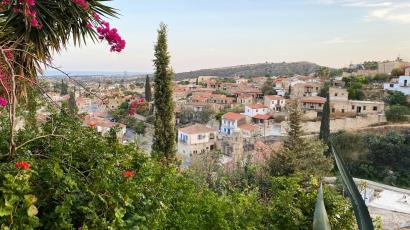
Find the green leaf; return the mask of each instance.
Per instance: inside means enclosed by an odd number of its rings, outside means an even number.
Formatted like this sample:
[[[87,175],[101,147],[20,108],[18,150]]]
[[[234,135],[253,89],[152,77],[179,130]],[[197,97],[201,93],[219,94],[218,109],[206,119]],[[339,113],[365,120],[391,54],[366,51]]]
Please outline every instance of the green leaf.
[[[12,208],[3,206],[4,207],[0,207],[0,217],[7,216],[12,214],[13,210]]]
[[[346,168],[342,158],[340,156],[335,150],[332,143],[331,149],[335,159],[336,163],[341,175],[344,184],[348,192],[351,199],[358,226],[360,230],[372,230],[374,229],[371,217],[363,199],[352,177]]]
[[[323,193],[322,184],[319,189],[315,206],[315,209],[313,223],[313,230],[329,230],[331,229],[329,220],[327,214],[326,209],[324,204]]]

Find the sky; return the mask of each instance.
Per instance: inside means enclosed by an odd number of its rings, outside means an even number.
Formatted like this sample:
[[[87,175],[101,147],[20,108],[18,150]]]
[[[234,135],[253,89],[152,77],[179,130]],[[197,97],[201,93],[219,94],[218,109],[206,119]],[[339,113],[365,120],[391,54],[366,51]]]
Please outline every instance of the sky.
[[[110,53],[108,45],[103,42],[94,44],[90,41],[86,46],[79,47],[69,46],[66,51],[54,55],[54,64],[64,70],[79,71],[108,71],[153,72],[153,56],[158,26],[162,22],[168,25],[169,47],[172,67],[176,73],[200,69],[266,62],[284,62],[307,61],[330,67],[341,67],[369,60],[381,61],[394,59],[399,56],[410,61],[410,0],[404,0],[115,0],[108,4],[118,9],[121,15],[118,19],[106,19],[119,30],[120,35],[128,42],[123,53]]]

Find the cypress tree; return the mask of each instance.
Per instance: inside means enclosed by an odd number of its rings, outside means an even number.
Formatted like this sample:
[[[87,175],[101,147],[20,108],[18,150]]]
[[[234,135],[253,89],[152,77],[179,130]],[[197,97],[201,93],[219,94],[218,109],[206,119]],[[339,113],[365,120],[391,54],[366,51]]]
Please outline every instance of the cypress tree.
[[[155,69],[154,88],[155,96],[154,100],[155,112],[155,119],[154,124],[155,128],[153,146],[152,145],[153,154],[158,156],[160,158],[166,158],[167,161],[172,161],[175,159],[176,149],[176,137],[174,115],[174,108],[175,106],[173,101],[172,82],[173,73],[169,65],[170,63],[170,56],[168,51],[167,38],[167,28],[165,24],[161,23],[158,33],[158,38],[157,43],[155,46],[155,57],[154,61]]]
[[[61,80],[61,91],[60,95],[63,96],[68,94],[68,85],[63,81],[65,80]]]
[[[303,148],[304,141],[303,141],[302,137],[303,133],[301,125],[301,120],[302,114],[300,109],[299,108],[297,103],[295,103],[290,106],[289,117],[289,126],[288,137],[285,139],[284,144],[284,148],[288,149],[290,150]]]
[[[146,74],[145,90],[145,98],[147,102],[148,100],[148,102],[152,101],[152,95],[150,82],[148,74],[147,76]]]
[[[75,95],[75,91],[71,91],[69,95],[70,97],[68,101],[68,106],[70,113],[75,114],[79,113],[78,112],[78,108],[76,104]]]
[[[323,108],[322,116],[321,121],[319,138],[323,141],[328,145],[330,144],[330,139],[329,141],[330,135],[330,101],[329,92],[327,89],[326,96],[327,100],[326,101]]]

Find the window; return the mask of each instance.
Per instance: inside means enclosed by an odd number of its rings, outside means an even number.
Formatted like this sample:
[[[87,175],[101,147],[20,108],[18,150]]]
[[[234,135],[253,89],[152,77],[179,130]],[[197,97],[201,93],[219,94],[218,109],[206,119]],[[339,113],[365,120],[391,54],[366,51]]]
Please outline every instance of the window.
[[[378,107],[376,106],[374,106],[373,109],[373,111],[378,111]]]

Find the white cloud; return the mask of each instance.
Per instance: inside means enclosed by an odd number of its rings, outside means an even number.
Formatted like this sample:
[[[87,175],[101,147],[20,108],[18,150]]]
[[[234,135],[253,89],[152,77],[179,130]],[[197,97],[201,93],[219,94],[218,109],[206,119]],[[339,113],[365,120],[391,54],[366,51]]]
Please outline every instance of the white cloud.
[[[324,44],[331,45],[339,44],[356,43],[360,43],[364,41],[359,40],[355,40],[344,37],[336,37],[329,40],[321,42]]]
[[[366,15],[363,17],[367,21],[376,21],[374,20],[386,21],[404,24],[410,24],[410,4],[408,0],[318,0],[314,1],[316,4],[333,5],[338,5],[344,7],[351,7],[362,8],[366,11]]]

